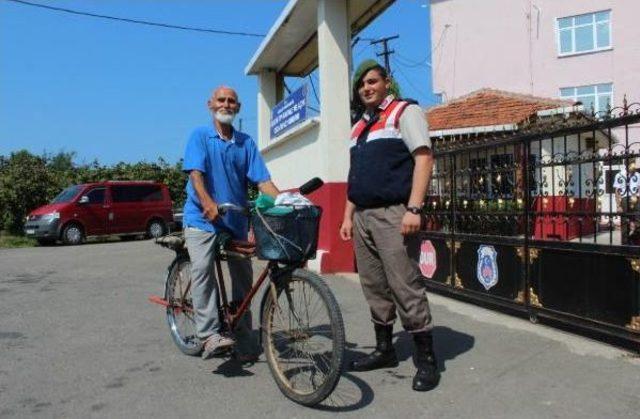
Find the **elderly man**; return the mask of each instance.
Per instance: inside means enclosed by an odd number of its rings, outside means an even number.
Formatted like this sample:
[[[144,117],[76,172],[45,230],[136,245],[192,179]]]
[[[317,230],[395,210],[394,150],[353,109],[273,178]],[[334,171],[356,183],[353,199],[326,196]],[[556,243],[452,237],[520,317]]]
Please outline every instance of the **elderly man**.
[[[218,307],[218,289],[213,270],[215,236],[222,232],[229,233],[234,239],[246,240],[249,220],[241,214],[230,212],[223,216],[218,213],[218,204],[231,203],[241,206],[247,206],[247,189],[249,182],[256,184],[261,192],[275,197],[279,192],[270,179],[270,175],[253,139],[246,134],[235,130],[232,124],[241,107],[237,94],[231,87],[223,86],[216,88],[207,103],[213,117],[212,122],[193,131],[187,143],[182,169],[189,174],[183,220],[185,238],[191,259],[192,294],[197,335],[204,343],[202,358],[207,359],[216,354],[225,351],[235,344],[235,338],[222,330]],[[232,281],[232,301],[240,301],[251,287],[253,278],[250,261],[229,261],[228,265]],[[245,352],[250,344],[251,316],[248,312],[238,330],[239,355],[247,357],[253,354]]]

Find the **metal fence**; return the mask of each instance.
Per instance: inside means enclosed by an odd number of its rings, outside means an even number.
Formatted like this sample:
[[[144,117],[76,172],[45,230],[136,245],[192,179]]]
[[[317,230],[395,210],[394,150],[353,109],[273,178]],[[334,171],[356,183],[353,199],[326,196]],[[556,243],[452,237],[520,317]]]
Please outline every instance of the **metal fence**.
[[[561,112],[530,120],[514,134],[481,134],[435,139],[435,168],[424,210],[427,220],[420,253],[420,265],[430,287],[476,301],[507,306],[528,313],[533,320],[543,316],[628,339],[640,342],[640,150],[640,104],[628,105],[610,110],[603,114],[587,116],[576,112]]]

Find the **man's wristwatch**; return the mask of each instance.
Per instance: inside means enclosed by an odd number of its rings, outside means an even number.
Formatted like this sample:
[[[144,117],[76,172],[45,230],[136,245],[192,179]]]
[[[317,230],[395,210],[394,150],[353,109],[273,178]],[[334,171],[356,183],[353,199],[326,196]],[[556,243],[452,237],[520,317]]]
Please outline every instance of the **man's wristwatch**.
[[[420,207],[412,206],[408,206],[406,211],[417,215],[422,213],[422,209]]]

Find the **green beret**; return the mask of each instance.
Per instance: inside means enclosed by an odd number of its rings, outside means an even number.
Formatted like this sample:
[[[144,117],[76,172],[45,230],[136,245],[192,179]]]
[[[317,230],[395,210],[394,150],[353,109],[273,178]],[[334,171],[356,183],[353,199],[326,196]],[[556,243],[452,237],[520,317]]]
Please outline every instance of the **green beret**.
[[[357,87],[356,87],[363,77],[367,72],[375,67],[380,67],[385,68],[381,64],[376,61],[372,59],[366,59],[360,63],[354,72],[352,80],[352,89],[356,95],[357,91]],[[401,97],[400,92],[400,88],[394,79],[390,77],[391,79],[391,84],[388,92],[398,98]]]

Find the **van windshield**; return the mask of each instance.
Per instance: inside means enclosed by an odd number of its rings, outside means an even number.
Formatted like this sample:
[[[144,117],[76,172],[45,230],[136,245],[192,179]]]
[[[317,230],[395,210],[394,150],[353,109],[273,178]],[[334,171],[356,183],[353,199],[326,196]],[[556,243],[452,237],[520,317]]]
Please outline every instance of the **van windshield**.
[[[81,189],[81,185],[75,185],[69,187],[65,189],[54,198],[51,202],[52,204],[61,203],[65,203],[69,202],[79,193]]]

